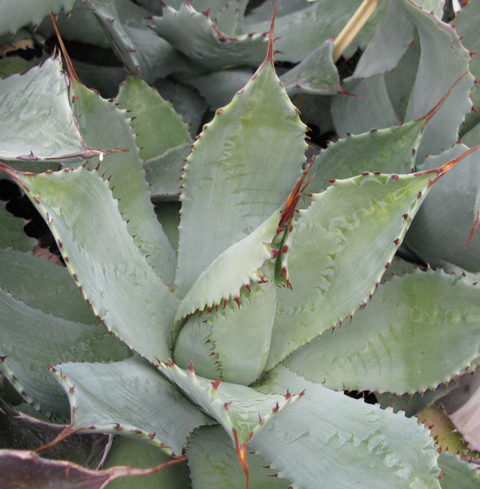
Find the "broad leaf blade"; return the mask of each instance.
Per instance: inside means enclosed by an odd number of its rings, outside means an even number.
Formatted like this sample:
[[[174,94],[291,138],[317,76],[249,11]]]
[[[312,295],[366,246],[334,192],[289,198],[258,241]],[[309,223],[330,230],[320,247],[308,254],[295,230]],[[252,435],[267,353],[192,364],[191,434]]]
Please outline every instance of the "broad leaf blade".
[[[163,17],[152,17],[152,28],[162,37],[178,50],[184,54],[196,64],[207,68],[216,69],[236,64],[258,66],[263,59],[267,41],[265,34],[269,29],[260,34],[253,36],[243,35],[237,38],[229,38],[224,36],[216,27],[208,17],[194,9],[189,2],[183,2],[178,11],[168,6],[163,7]]]
[[[61,390],[47,369],[47,365],[68,361],[105,361],[127,357],[130,353],[121,343],[111,337],[102,325],[87,325],[58,318],[27,306],[0,290],[0,366],[2,371],[19,392],[31,403],[45,414],[62,418],[68,418],[68,403]]]
[[[205,126],[188,159],[184,177],[184,190],[182,196],[182,220],[180,228],[180,243],[176,282],[180,296],[184,296],[203,270],[225,250],[252,232],[284,202],[300,175],[306,147],[304,140],[305,126],[301,123],[296,110],[289,100],[276,75],[271,63],[267,61],[227,107],[218,110],[213,121]]]
[[[85,152],[80,133],[76,126],[68,99],[67,85],[61,71],[61,62],[57,59],[48,58],[42,66],[33,68],[23,75],[13,75],[4,80],[0,81],[0,104],[2,108],[0,119],[2,130],[0,138],[0,158],[4,161],[29,161],[32,168],[36,161],[52,158],[59,158],[69,155],[78,155],[69,159],[70,164],[79,163],[82,159],[81,154]]]
[[[59,382],[68,395],[71,407],[73,428],[87,428],[87,432],[103,432],[117,434],[149,442],[165,450],[166,454],[181,454],[187,436],[194,428],[212,422],[195,407],[169,382],[144,360],[135,357],[124,361],[105,364],[93,363],[66,363],[54,367]]]
[[[114,198],[119,200],[118,208],[127,224],[128,230],[140,251],[157,275],[161,277],[164,284],[169,285],[173,280],[176,257],[155,215],[148,191],[148,185],[145,180],[145,174],[126,113],[116,108],[114,104],[101,98],[98,94],[88,89],[76,81],[71,94],[75,98],[73,109],[86,143],[91,146],[128,150],[107,155],[101,162],[90,162],[90,167],[98,169],[100,175],[111,182]]]
[[[306,210],[302,210],[292,232],[292,243],[287,256],[290,280],[294,291],[279,288],[276,319],[272,339],[272,347],[267,367],[272,367],[291,352],[354,312],[358,306],[367,301],[392,259],[411,221],[427,192],[430,179],[430,174],[406,175],[382,175],[368,174],[347,180],[337,181],[323,193],[314,195],[311,206]],[[358,267],[358,261],[360,256],[365,267]]]
[[[196,376],[192,366],[186,370],[180,369],[177,365],[161,363],[157,367],[169,380],[175,384],[196,404],[201,406],[202,410],[217,420],[227,432],[234,443],[246,446],[252,438],[258,434],[277,413],[299,399],[302,395],[291,396],[288,391],[286,395],[266,395],[245,386],[230,383],[211,380]]]
[[[423,272],[419,271],[393,278],[378,289],[363,311],[358,311],[354,316],[351,325],[345,325],[312,340],[310,344],[298,350],[285,360],[285,365],[305,378],[336,390],[350,390],[404,393],[422,392],[428,389],[434,389],[441,383],[446,383],[463,372],[480,353],[480,290],[465,279],[459,279],[440,270]]]
[[[24,230],[25,222],[23,219],[14,216],[14,215],[7,211],[6,206],[3,202],[0,202],[0,226],[2,230],[2,234],[0,237],[0,249],[11,248],[15,250],[20,250],[24,252],[31,250],[35,244],[35,240],[27,236]]]
[[[235,298],[231,298],[217,309],[209,310],[202,314],[196,313],[186,321],[175,344],[175,360],[180,366],[186,368],[192,361],[198,374],[213,379],[219,377],[228,382],[244,385],[248,385],[255,381],[262,373],[266,363],[271,342],[271,337],[276,305],[276,285],[274,277],[274,269],[272,264],[266,264],[262,271],[265,283],[253,283],[248,288],[243,288]]]
[[[14,33],[20,28],[30,23],[38,25],[42,20],[50,11],[55,14],[60,12],[63,8],[67,12],[71,10],[76,0],[24,0],[20,9],[18,3],[13,0],[6,0],[2,2],[2,14],[0,20],[0,34],[9,33]]]
[[[234,449],[228,436],[221,427],[207,427],[195,431],[187,446],[187,454],[193,486],[197,489],[225,488],[234,489],[245,489],[245,475],[239,462],[237,454]],[[290,482],[281,477],[277,477],[277,470],[268,467],[268,461],[259,455],[255,454],[249,450],[247,461],[251,487],[257,489],[286,489],[290,488]]]
[[[172,104],[163,100],[156,90],[150,87],[141,79],[137,77],[129,76],[125,82],[120,86],[120,90],[116,100],[122,107],[130,111],[130,121],[133,129],[137,135],[136,143],[140,150],[140,158],[149,159],[165,153],[169,149],[176,147],[185,142],[191,142],[188,127],[174,110]]]
[[[103,181],[97,171],[87,171],[83,166],[76,170],[30,176],[17,173],[17,178],[22,182],[28,194],[48,223],[59,245],[70,272],[81,288],[85,298],[90,302],[96,315],[124,342],[150,360],[170,358],[171,328],[177,302],[140,253],[136,244],[128,232],[127,225],[120,214],[118,202],[113,198],[107,182]]]
[[[436,465],[437,452],[426,430],[418,425],[415,419],[410,419],[382,410],[377,406],[369,405],[305,380],[282,367],[277,367],[259,389],[264,392],[278,392],[288,387],[297,391],[305,388],[305,395],[294,405],[282,412],[270,422],[273,429],[262,430],[251,442],[251,446],[263,456],[278,470],[280,475],[289,479],[296,485],[306,489],[316,489],[320,480],[323,488],[330,489],[355,486],[364,489],[381,489],[385,487],[403,489],[440,488],[438,480],[439,470]]]
[[[0,250],[0,268],[3,272],[0,276],[0,287],[8,292],[16,299],[33,308],[66,320],[88,324],[97,324],[98,320],[93,312],[84,299],[75,282],[66,268],[27,253],[11,250]]]
[[[314,176],[308,187],[308,191],[314,193],[320,192],[330,185],[329,180],[336,179],[344,179],[366,172],[397,173],[401,174],[410,173],[413,169],[416,151],[420,142],[424,120],[420,120],[358,135],[351,135],[347,137],[329,145],[326,149],[321,151],[317,157],[311,171]],[[306,198],[301,199],[306,202]]]

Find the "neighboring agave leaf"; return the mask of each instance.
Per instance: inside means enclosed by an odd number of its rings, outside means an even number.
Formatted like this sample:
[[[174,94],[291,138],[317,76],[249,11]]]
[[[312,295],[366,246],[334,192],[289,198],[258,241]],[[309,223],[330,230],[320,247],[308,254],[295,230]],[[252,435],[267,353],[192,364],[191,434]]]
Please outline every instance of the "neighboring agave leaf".
[[[0,250],[0,268],[3,272],[0,276],[0,287],[8,292],[16,299],[21,301],[28,306],[67,320],[87,324],[97,324],[98,320],[92,310],[87,304],[68,271],[65,267],[57,265],[28,253],[11,250]]]
[[[168,455],[181,454],[187,436],[196,427],[211,423],[211,420],[195,407],[167,380],[145,361],[135,357],[124,361],[105,364],[95,363],[64,363],[53,368],[59,382],[69,397],[72,415],[70,429],[75,430],[81,429],[86,432],[118,434],[151,443],[162,448]]]
[[[49,58],[41,66],[33,68],[23,75],[14,75],[0,81],[0,104],[2,108],[0,123],[3,129],[0,138],[0,158],[4,161],[14,162],[19,161],[28,161],[31,169],[38,162],[53,158],[72,164],[76,164],[93,155],[83,144],[82,137],[76,124],[68,100],[67,84],[61,72],[62,68],[60,60]]]
[[[457,14],[453,21],[456,31],[460,37],[464,46],[472,53],[476,53],[480,52],[480,45],[478,35],[478,24],[476,21],[480,12],[480,3],[476,0],[470,0]],[[468,132],[480,122],[480,114],[473,110],[467,115],[465,123],[460,129],[462,136]],[[471,72],[476,79],[480,79],[480,57],[477,55],[473,55],[470,61],[469,67]],[[470,96],[475,107],[479,106],[480,91],[477,84],[472,89]]]
[[[159,205],[155,207],[155,211],[158,218],[164,228],[164,230],[173,248],[176,249],[178,248],[178,229],[180,218],[179,219],[180,209],[180,204],[177,200],[173,202],[163,202]]]
[[[216,69],[232,65],[240,65],[259,66],[264,56],[267,40],[264,34],[257,34],[252,36],[244,35],[234,38],[227,37],[219,31],[209,17],[196,11],[188,2],[183,2],[178,11],[168,6],[163,7],[163,17],[153,17],[151,21],[153,30],[195,63],[205,68]]]
[[[444,260],[472,272],[480,272],[480,235],[475,234],[467,246],[465,246],[468,240],[478,212],[478,201],[477,192],[480,185],[480,178],[478,170],[478,155],[471,154],[447,176],[434,188],[417,215],[406,237],[406,243],[415,253],[432,266],[437,266],[440,260]],[[468,149],[465,145],[458,145],[438,156],[427,158],[420,169],[430,169],[458,156]]]
[[[0,34],[9,33],[14,33],[20,28],[30,23],[35,24],[39,24],[42,20],[50,11],[55,14],[59,12],[63,9],[67,12],[71,10],[76,0],[24,0],[22,3],[22,8],[18,8],[19,6],[17,2],[13,0],[6,0],[2,2],[2,14],[0,18]]]
[[[468,74],[458,81],[468,70],[470,56],[452,27],[442,22],[434,15],[416,6],[408,0],[401,0],[390,13],[393,22],[399,23],[395,11],[402,7],[411,24],[418,29],[421,48],[419,64],[410,95],[405,117],[406,122],[418,119],[430,111],[453,85],[459,81],[436,115],[429,120],[419,150],[420,159],[426,154],[436,154],[455,143],[457,139],[458,127],[472,107],[468,95],[474,79],[472,75]],[[332,109],[336,121],[342,134],[346,132],[354,133],[365,132],[371,128],[388,127],[393,108],[386,88],[383,74],[376,74],[367,79],[353,79],[343,87],[363,98],[356,99],[342,95],[335,98]],[[380,50],[384,55],[378,60],[399,59],[398,44],[391,45],[383,43],[382,34],[373,40],[369,48],[374,54]],[[358,78],[364,77],[364,70],[360,64]],[[384,72],[391,70],[391,63],[384,65]],[[407,31],[402,33],[406,45],[407,39]],[[378,73],[383,66],[379,66],[373,72]],[[389,115],[385,116],[385,108]],[[389,46],[391,51],[385,51]]]
[[[244,89],[239,92],[228,106],[218,110],[212,122],[206,125],[194,146],[185,168],[182,202],[182,215],[176,283],[179,295],[183,297],[204,269],[225,250],[252,232],[284,202],[301,173],[301,167],[307,145],[304,140],[305,127],[299,119],[298,112],[291,103],[273,68],[273,32],[270,47],[265,62]]]
[[[310,207],[306,210],[301,210],[292,232],[292,243],[287,254],[289,279],[294,290],[282,289],[277,290],[277,311],[273,334],[271,351],[267,367],[272,367],[290,353],[348,316],[372,295],[385,270],[389,265],[409,225],[425,196],[431,183],[429,174],[405,175],[382,175],[369,174],[335,182],[323,193],[313,195]],[[358,258],[361,254],[363,266],[358,268]]]
[[[10,56],[12,57],[4,58],[0,59],[0,78],[4,79],[14,74],[19,74],[26,71],[34,66],[35,62],[25,60],[24,58],[17,56]]]
[[[107,182],[102,180],[97,170],[89,171],[82,166],[76,170],[29,176],[25,174],[14,174],[49,225],[59,245],[70,272],[98,317],[125,343],[150,360],[170,358],[171,327],[178,302],[148,264],[130,235],[117,202],[113,197]],[[89,218],[80,220],[76,217],[80,214]]]
[[[246,456],[245,450],[252,439],[281,411],[292,403],[298,400],[303,394],[292,396],[286,389],[287,395],[266,395],[242,385],[223,382],[219,379],[215,382],[201,377],[197,377],[191,365],[185,371],[174,364],[159,363],[157,367],[169,380],[175,384],[196,404],[200,406],[202,410],[217,420],[226,431],[234,443],[238,454],[243,451]]]
[[[357,136],[351,135],[330,145],[319,153],[312,168],[312,172],[315,175],[308,187],[308,191],[314,193],[320,192],[330,185],[328,180],[335,179],[343,179],[366,172],[373,172],[405,174],[412,172],[416,151],[420,142],[425,120],[419,120],[376,131],[371,131]],[[302,200],[305,207],[307,200],[305,196]]]
[[[175,78],[181,81],[196,88],[209,105],[210,110],[214,111],[230,103],[235,94],[245,86],[251,78],[254,73],[254,69],[249,67],[241,69],[237,68],[228,69],[201,74],[195,76],[178,74]]]
[[[255,381],[263,372],[269,352],[276,305],[276,285],[274,277],[274,264],[267,263],[261,272],[264,278],[264,283],[253,283],[242,289],[234,299],[232,298],[216,311],[209,308],[205,314],[195,314],[187,320],[180,333],[175,345],[174,357],[177,364],[185,368],[193,361],[197,374],[209,378],[221,377],[225,381],[243,385],[248,385]]]
[[[7,211],[5,202],[0,202],[0,228],[2,229],[2,233],[0,236],[0,249],[10,248],[26,252],[32,249],[35,244],[35,239],[31,238],[25,234],[24,227],[26,223],[23,219],[14,216],[14,215]]]
[[[406,417],[411,417],[417,414],[421,411],[427,408],[439,399],[457,387],[459,386],[454,379],[447,384],[441,384],[434,390],[428,390],[422,393],[417,392],[412,395],[407,393],[400,396],[396,394],[386,393],[375,393],[381,409],[392,408],[395,413],[399,411],[404,411]]]
[[[270,423],[271,429],[262,430],[252,441],[250,446],[269,461],[282,477],[288,478],[294,485],[307,489],[317,489],[320,480],[324,489],[336,489],[340,487],[385,488],[440,488],[438,480],[439,471],[436,465],[437,452],[426,430],[413,420],[382,410],[377,405],[369,405],[305,380],[282,367],[277,367],[257,388],[263,392],[277,392],[289,387],[298,390],[305,389],[305,395],[294,405],[279,414]]]
[[[338,133],[342,138],[349,134],[359,134],[364,133],[372,129],[382,129],[390,127],[400,122],[390,99],[385,80],[384,74],[382,73],[363,79],[352,78],[343,83],[343,88],[347,93],[336,96],[332,102],[332,116]],[[353,98],[352,93],[357,97]]]
[[[180,195],[181,189],[181,176],[186,159],[191,151],[191,145],[189,141],[176,147],[170,149],[159,156],[145,161],[143,165],[145,172],[146,179],[149,185],[149,190],[151,197],[155,203],[162,201],[177,201]]]
[[[380,286],[365,309],[356,313],[350,325],[345,325],[331,334],[327,332],[312,341],[285,360],[285,365],[307,379],[337,390],[368,390],[381,392],[388,391],[400,394],[433,389],[440,383],[444,383],[463,372],[480,353],[480,313],[479,298],[480,290],[466,280],[445,274],[440,270],[423,272],[419,270],[393,279]],[[442,357],[441,362],[435,360]]]
[[[71,93],[74,112],[86,142],[99,147],[113,145],[127,151],[117,152],[99,162],[90,162],[90,167],[96,167],[102,177],[109,180],[113,190],[113,197],[118,200],[118,208],[137,247],[157,275],[161,277],[164,284],[168,285],[173,281],[176,256],[159,224],[150,201],[145,175],[126,112],[118,110],[113,103],[107,101],[75,80]]]
[[[49,442],[61,433],[65,426],[42,421],[14,410],[0,398],[0,418],[2,425],[2,429],[0,433],[0,447],[21,450],[34,450]],[[68,442],[62,441],[55,445],[42,451],[43,456],[50,459],[66,459],[93,469],[97,469],[103,458],[106,450],[108,451],[109,436],[101,434],[83,435],[78,434],[69,436]]]
[[[172,460],[172,458],[167,455],[156,447],[146,443],[123,437],[116,437],[105,461],[104,468],[108,468],[116,466],[129,466],[137,468],[144,468],[156,466]],[[168,489],[186,489],[191,487],[189,472],[187,462],[174,464],[154,474],[143,476],[141,480],[133,477],[124,477],[116,480],[109,483],[108,489],[138,489],[140,485],[142,489],[158,489],[162,487],[168,487]]]
[[[238,461],[238,457],[225,431],[220,426],[197,429],[187,442],[187,455],[193,487],[197,489],[223,488],[236,489],[245,489],[245,475]],[[290,488],[290,482],[277,476],[277,471],[269,467],[269,462],[259,455],[254,454],[249,450],[247,460],[251,487],[257,489],[286,489]]]
[[[377,24],[375,34],[373,38],[362,55],[355,69],[353,76],[356,78],[367,78],[374,75],[381,74],[394,69],[407,50],[413,40],[414,28],[408,14],[399,0],[388,0],[384,16],[381,21]]]
[[[149,83],[153,83],[157,78],[166,76],[175,71],[192,71],[191,67],[170,44],[147,28],[147,17],[152,14],[141,7],[127,0],[84,0],[90,7],[114,45],[122,60],[132,73],[140,75]]]
[[[312,5],[311,4],[310,0],[266,0],[261,2],[256,2],[258,5],[245,17],[245,25],[253,24],[265,21],[271,21],[272,13],[277,4],[277,18],[299,11]]]
[[[282,16],[276,20],[276,34],[279,38],[275,44],[275,48],[279,51],[275,58],[280,61],[287,61],[295,63],[301,62],[306,56],[316,49],[322,43],[328,39],[337,36],[353,15],[362,2],[357,0],[344,0],[340,2],[331,2],[327,0],[317,0],[309,6]],[[265,32],[269,30],[270,21],[266,20],[258,23],[244,25],[243,34]],[[370,19],[368,23],[377,22],[376,18]],[[352,55],[356,48],[355,42],[352,48]],[[273,6],[269,16],[271,17],[273,11]]]
[[[77,41],[106,49],[111,49],[112,45],[110,38],[96,19],[93,13],[92,8],[85,0],[75,1],[72,9],[68,12],[62,11],[55,15],[55,23],[61,35],[62,39],[69,41]],[[36,31],[47,39],[52,36],[55,36],[55,29],[47,10],[46,16]]]
[[[333,44],[332,40],[328,39],[306,57],[296,66],[280,77],[280,79],[284,85],[286,90],[290,97],[300,93],[323,95],[329,95],[336,92],[342,92],[343,90],[340,84],[339,76],[335,65],[333,61]]]
[[[436,154],[456,143],[458,135],[458,128],[471,108],[469,93],[475,78],[468,72],[469,68],[470,54],[463,46],[458,35],[452,27],[442,22],[434,15],[424,12],[408,1],[403,1],[404,5],[419,33],[421,48],[421,54],[419,66],[407,109],[406,116],[406,121],[417,119],[430,110],[435,104],[461,76],[467,73],[459,82],[437,113],[427,125],[418,153],[421,158],[425,154]]]
[[[204,98],[200,95],[198,91],[192,87],[178,81],[175,82],[168,78],[163,78],[155,81],[154,85],[163,98],[172,102],[173,106],[177,113],[181,114],[184,120],[190,127],[190,133],[192,137],[196,136],[200,130],[201,124],[204,116],[209,108]]]
[[[274,237],[279,241],[281,240],[276,236],[282,212],[278,209],[269,218],[250,234],[224,251],[202,272],[186,294],[177,311],[175,318],[176,322],[198,310],[217,308],[227,299],[238,297],[241,287],[248,286],[253,282],[260,283],[264,282],[264,278],[261,272],[264,263],[278,254],[273,248]]]
[[[68,419],[68,402],[62,391],[47,370],[48,364],[70,361],[102,361],[127,357],[130,353],[121,343],[111,337],[102,325],[87,325],[58,318],[27,306],[1,290],[0,295],[0,339],[0,369],[26,400],[47,415]]]
[[[179,146],[185,142],[192,143],[188,127],[174,110],[171,103],[165,101],[154,88],[149,87],[142,79],[130,75],[121,86],[116,100],[123,108],[128,109],[131,117],[130,121],[132,128],[137,134],[136,143],[140,150],[140,158],[149,159],[161,155],[170,149]]]
[[[123,466],[102,470],[91,470],[67,461],[57,461],[40,458],[35,452],[16,450],[0,450],[0,484],[3,489],[15,489],[19,487],[26,489],[49,489],[53,487],[64,489],[104,489],[110,481],[125,476],[141,476],[150,474],[163,469],[165,464],[151,469],[135,469]],[[167,466],[173,463],[178,463],[178,460],[167,462]]]
[[[438,464],[442,471],[443,476],[440,480],[441,489],[480,489],[480,479],[477,466],[473,464],[470,464],[461,460],[458,455],[452,455],[446,452],[442,452],[438,459]]]
[[[431,437],[434,439],[439,448],[439,451],[447,451],[452,455],[457,453],[461,455],[467,455],[471,457],[478,457],[478,452],[471,452],[467,444],[463,439],[462,435],[457,430],[454,424],[446,412],[442,407],[433,405],[420,412],[417,417],[417,422],[422,424],[430,430]]]

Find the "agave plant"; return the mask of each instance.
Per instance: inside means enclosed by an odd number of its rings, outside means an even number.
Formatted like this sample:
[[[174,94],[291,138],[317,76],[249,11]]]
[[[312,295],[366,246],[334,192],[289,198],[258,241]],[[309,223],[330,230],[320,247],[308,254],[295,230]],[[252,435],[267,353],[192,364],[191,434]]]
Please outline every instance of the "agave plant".
[[[227,105],[217,109],[192,145],[189,128],[148,83],[130,74],[113,103],[81,84],[66,53],[68,77],[63,75],[60,58],[53,57],[22,75],[12,75],[0,83],[4,106],[1,169],[18,183],[46,221],[58,245],[65,267],[32,256],[20,222],[1,209],[5,232],[2,242],[0,368],[11,385],[39,412],[66,425],[57,440],[78,432],[119,435],[109,463],[133,464],[135,452],[162,468],[156,487],[283,488],[399,487],[423,488],[478,487],[475,470],[456,456],[440,453],[428,429],[384,404],[406,408],[409,416],[422,410],[448,389],[448,383],[478,363],[480,327],[479,291],[473,281],[440,271],[412,269],[395,256],[414,217],[428,194],[441,185],[449,169],[474,168],[474,146],[457,148],[425,161],[419,155],[440,153],[439,141],[454,145],[459,125],[470,108],[469,94],[474,78],[466,73],[470,57],[452,28],[407,0],[389,1],[385,15],[351,79],[337,87],[331,110],[338,133],[354,132],[320,153],[316,160],[306,161],[305,126],[287,94],[315,92],[310,82],[314,57],[278,77],[274,64],[273,24],[264,62]],[[227,37],[218,30],[215,46],[209,26],[227,17],[224,10],[210,12],[210,19],[186,3],[152,20],[154,29],[177,49],[176,56],[196,57],[189,30],[178,31],[183,22],[204,26],[198,35],[205,57],[195,83],[200,84],[234,60],[255,61],[265,36],[245,37],[231,53]],[[0,450],[5,484],[22,481],[20,469],[40,488],[45,474],[73,487],[103,487],[115,477],[151,473],[120,468],[90,472],[69,462],[50,462],[26,451]],[[387,98],[399,102],[390,112],[366,106],[385,84],[385,72],[397,64],[409,46],[415,27],[422,49],[413,63],[417,74],[405,111],[405,92]],[[126,22],[112,23],[104,12],[115,3],[86,2],[108,29],[119,25],[114,42],[123,47]],[[374,405],[343,395],[351,390],[376,392],[383,403]],[[447,65],[430,75],[432,45],[445,57]],[[427,98],[419,93],[432,75],[438,78]],[[392,27],[399,15],[408,20],[409,33]],[[126,57],[128,64],[146,62],[145,51]],[[284,4],[283,31],[296,13]],[[282,56],[298,62],[309,48]],[[332,42],[321,47],[332,67]],[[318,99],[303,104],[308,111],[319,104]],[[395,38],[385,47],[384,30]],[[174,201],[180,192],[181,213]],[[368,132],[372,124],[386,128]],[[381,45],[389,56],[378,56]]]

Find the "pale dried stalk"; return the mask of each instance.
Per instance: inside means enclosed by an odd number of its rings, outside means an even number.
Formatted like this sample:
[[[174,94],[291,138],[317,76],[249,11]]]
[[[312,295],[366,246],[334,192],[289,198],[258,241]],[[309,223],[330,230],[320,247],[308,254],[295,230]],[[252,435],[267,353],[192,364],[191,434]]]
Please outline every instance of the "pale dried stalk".
[[[333,58],[335,63],[341,57],[343,53],[353,40],[364,25],[368,20],[379,5],[382,0],[364,0],[350,20],[334,41],[334,47]]]

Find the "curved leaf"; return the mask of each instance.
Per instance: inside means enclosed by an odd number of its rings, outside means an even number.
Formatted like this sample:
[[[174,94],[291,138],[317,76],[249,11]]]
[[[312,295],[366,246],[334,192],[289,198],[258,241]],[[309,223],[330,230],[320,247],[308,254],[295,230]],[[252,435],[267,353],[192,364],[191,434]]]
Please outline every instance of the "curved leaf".
[[[97,170],[89,171],[80,166],[77,170],[30,176],[26,174],[16,174],[16,178],[21,181],[27,193],[47,222],[59,245],[70,272],[98,317],[124,342],[147,358],[153,361],[157,358],[170,358],[171,327],[178,302],[148,264],[128,231],[127,226],[120,213],[118,203],[113,197],[107,182],[103,181]]]
[[[301,174],[301,167],[307,145],[304,140],[305,128],[278,79],[269,58],[251,80],[235,97],[227,107],[218,110],[213,121],[206,125],[194,146],[185,168],[180,235],[178,266],[176,281],[179,296],[184,296],[203,270],[225,250],[249,234],[282,205]]]
[[[47,415],[63,418],[68,418],[68,403],[61,390],[47,369],[47,365],[68,361],[103,361],[127,357],[130,353],[121,343],[111,337],[102,325],[87,325],[58,318],[27,306],[0,289],[0,369],[25,399]]]
[[[355,313],[351,325],[344,325],[333,333],[327,332],[316,338],[284,361],[286,366],[308,379],[334,389],[404,393],[422,392],[447,382],[464,371],[480,353],[480,290],[463,279],[444,274],[442,270],[422,272],[418,270],[412,273],[397,277],[380,286],[364,310]]]
[[[81,131],[87,144],[97,147],[106,147],[127,150],[110,154],[100,161],[90,162],[89,168],[96,168],[101,176],[110,182],[114,198],[118,200],[118,208],[127,224],[127,228],[136,245],[156,274],[161,277],[165,286],[173,282],[176,257],[155,215],[148,191],[148,185],[145,180],[145,174],[133,134],[125,111],[121,111],[112,103],[103,99],[95,92],[86,88],[76,80],[72,91],[73,109]]]
[[[385,270],[389,265],[411,221],[427,192],[430,184],[430,174],[404,175],[385,175],[367,174],[347,180],[335,181],[332,186],[321,194],[313,194],[311,207],[300,211],[300,216],[292,231],[292,243],[286,256],[293,290],[281,289],[277,291],[277,311],[272,338],[272,345],[267,368],[271,368],[291,352],[354,312],[356,308],[366,301],[373,293]],[[361,256],[363,267],[357,266]]]
[[[174,110],[171,103],[165,101],[154,88],[149,87],[142,79],[130,75],[121,86],[116,101],[124,108],[130,111],[132,129],[137,133],[136,143],[140,150],[140,158],[149,159],[162,154],[168,150],[187,142],[191,144],[191,140],[188,127]]]
[[[296,403],[275,417],[270,423],[271,429],[262,430],[251,442],[251,447],[264,457],[279,471],[279,475],[292,481],[294,485],[307,489],[317,489],[320,480],[323,489],[335,489],[354,486],[363,489],[382,489],[386,487],[402,489],[441,488],[438,481],[439,471],[436,465],[437,452],[427,430],[419,426],[415,420],[383,410],[374,405],[369,405],[305,380],[283,367],[277,367],[258,388],[263,392],[280,391],[288,387],[297,391],[305,389],[305,395]]]
[[[204,428],[195,431],[187,446],[187,454],[193,486],[197,489],[245,489],[245,475],[238,461],[238,457],[228,436],[222,428],[217,426]],[[247,461],[251,487],[257,489],[287,489],[291,487],[289,481],[277,476],[277,471],[268,466],[268,461],[248,450]]]
[[[245,386],[224,382],[217,381],[213,382],[208,379],[196,376],[192,366],[184,370],[173,364],[160,363],[157,367],[169,380],[175,384],[196,404],[201,406],[202,410],[217,420],[222,426],[236,445],[245,446],[276,416],[278,412],[282,410],[299,399],[303,394],[291,396],[287,389],[287,395],[266,395]]]
[[[218,30],[209,17],[196,11],[189,2],[183,2],[178,11],[166,5],[163,9],[163,17],[152,17],[152,29],[178,50],[192,60],[195,64],[209,68],[219,68],[231,65],[248,65],[258,66],[263,59],[267,40],[265,34],[269,29],[260,34],[252,36],[244,35],[234,38],[227,37]]]
[[[82,432],[111,433],[149,442],[161,448],[168,454],[181,454],[186,438],[191,431],[198,426],[212,422],[195,407],[169,382],[147,362],[135,357],[124,361],[105,364],[95,363],[64,363],[53,368],[62,387],[68,395],[72,413],[72,429],[82,428]]]

